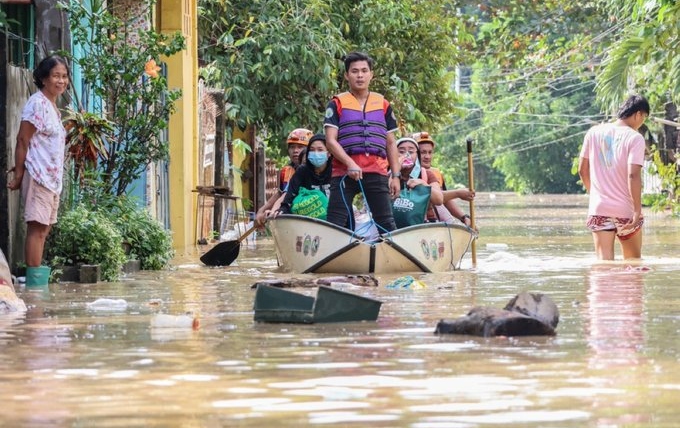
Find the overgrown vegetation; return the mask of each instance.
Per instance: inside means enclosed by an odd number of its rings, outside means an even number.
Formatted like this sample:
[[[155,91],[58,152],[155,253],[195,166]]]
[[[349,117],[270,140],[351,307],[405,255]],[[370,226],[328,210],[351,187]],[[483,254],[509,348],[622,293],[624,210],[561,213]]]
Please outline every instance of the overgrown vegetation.
[[[330,2],[315,0],[290,1],[200,0],[199,5],[200,54],[203,64],[202,73],[209,83],[225,89],[225,100],[229,106],[227,114],[238,126],[255,125],[268,139],[284,148],[285,135],[292,129],[302,127],[320,131],[326,104],[332,95],[344,90],[342,56],[352,50],[364,50],[376,59],[376,67],[372,90],[383,93],[393,103],[400,117],[410,128],[435,127],[447,121],[456,101],[455,93],[451,91],[454,75],[450,67],[461,62],[473,40],[467,29],[467,23],[453,2],[445,4],[415,0],[382,1],[374,0],[360,2],[345,0]]]
[[[70,217],[64,215],[74,210],[86,210],[93,221],[104,221],[104,228],[113,227],[120,237],[118,246],[122,248],[123,244],[129,245],[129,253],[123,259],[118,267],[118,271],[126,260],[140,260],[142,270],[159,270],[167,267],[174,255],[171,232],[165,229],[159,221],[153,218],[146,208],[140,205],[137,200],[126,195],[120,196],[112,195],[107,192],[102,180],[98,179],[98,173],[93,170],[87,170],[83,179],[75,180],[72,168],[65,179],[68,186],[68,196],[60,207],[60,219],[54,229],[59,230],[64,217],[68,220]],[[71,247],[70,242],[82,239],[81,235],[91,237],[93,233],[71,225],[66,232],[70,234],[76,234],[63,242],[55,242],[55,249],[49,254],[65,259],[69,264],[86,263],[97,263],[91,256],[88,247]],[[55,240],[65,237],[62,232]],[[107,279],[112,281],[112,275]],[[58,252],[66,250],[63,254]]]
[[[286,1],[200,0],[200,25],[202,68],[210,83],[225,88],[230,107],[229,116],[241,126],[253,124],[271,141],[281,144],[288,129],[300,126],[319,128],[328,96],[343,89],[341,55],[353,49],[365,50],[377,60],[373,89],[388,95],[406,132],[427,130],[437,138],[435,165],[445,171],[449,184],[467,184],[466,138],[474,138],[475,186],[480,190],[509,190],[522,193],[570,193],[583,191],[571,168],[588,127],[612,118],[619,101],[632,91],[642,91],[656,107],[680,98],[680,45],[677,27],[680,5],[672,0],[594,0],[585,2],[504,0],[427,2],[413,0],[352,2],[344,0],[329,3],[316,0]],[[663,147],[674,148],[673,140]]]
[[[650,206],[654,212],[660,212],[668,211],[674,216],[680,216],[680,174],[678,174],[677,165],[674,163],[665,163],[662,158],[661,152],[653,145],[651,153],[653,163],[650,167],[650,173],[657,175],[659,178],[659,185],[662,193],[654,195],[644,195],[644,201],[645,205]]]
[[[45,246],[47,259],[53,265],[100,264],[101,278],[107,281],[113,281],[118,279],[122,266],[126,259],[122,246],[123,238],[110,219],[100,211],[88,209],[85,205],[80,204],[61,213],[58,223],[52,229]]]
[[[139,12],[151,18],[152,0],[140,1],[141,9],[129,8],[125,5],[97,0],[86,2],[74,1],[59,3],[69,14],[73,41],[82,51],[71,58],[81,71],[83,80],[90,93],[102,100],[105,107],[103,117],[116,125],[113,137],[107,140],[108,157],[99,159],[98,169],[106,192],[116,195],[123,195],[133,181],[140,177],[149,164],[161,160],[168,160],[169,151],[168,144],[160,135],[167,128],[169,115],[174,111],[174,102],[182,95],[180,90],[170,89],[159,65],[162,57],[174,55],[185,48],[184,37],[179,33],[169,35],[158,33],[153,29],[138,29]]]
[[[145,270],[159,270],[166,267],[174,255],[172,244],[172,237],[169,231],[165,230],[162,224],[152,217],[147,210],[138,206],[134,200],[125,196],[113,199],[107,209],[113,223],[120,232],[124,242],[130,245],[130,251],[129,258],[139,260],[141,264],[141,268]]]
[[[180,34],[164,35],[149,29],[138,29],[139,9],[126,9],[120,5],[94,0],[87,3],[76,1],[59,5],[69,12],[73,39],[82,51],[71,59],[81,71],[86,88],[106,107],[99,113],[86,112],[80,102],[63,118],[67,130],[68,172],[65,178],[67,193],[60,208],[60,220],[54,227],[47,243],[48,259],[52,264],[101,264],[102,279],[110,281],[118,278],[123,263],[130,258],[139,259],[143,269],[163,269],[174,255],[171,235],[147,210],[125,195],[132,182],[140,177],[150,163],[168,159],[168,143],[161,136],[181,91],[170,89],[159,65],[161,57],[173,55],[184,48],[184,39]],[[154,1],[147,0],[141,3],[142,12],[151,18],[150,9]],[[130,246],[130,254],[126,255],[123,249],[123,242]]]

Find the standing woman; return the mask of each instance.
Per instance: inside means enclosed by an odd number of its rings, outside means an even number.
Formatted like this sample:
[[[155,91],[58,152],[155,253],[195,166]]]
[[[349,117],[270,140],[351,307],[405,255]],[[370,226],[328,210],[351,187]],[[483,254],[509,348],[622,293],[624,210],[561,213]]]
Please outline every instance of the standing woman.
[[[33,72],[34,82],[39,90],[29,98],[22,112],[15,153],[15,166],[9,170],[14,172],[14,178],[8,183],[8,188],[12,190],[20,189],[24,203],[24,217],[27,224],[25,247],[25,262],[28,268],[37,267],[41,265],[45,242],[52,224],[56,223],[63,177],[66,132],[61,121],[61,115],[57,106],[57,100],[67,89],[70,77],[67,63],[61,56],[51,55],[41,61]]]

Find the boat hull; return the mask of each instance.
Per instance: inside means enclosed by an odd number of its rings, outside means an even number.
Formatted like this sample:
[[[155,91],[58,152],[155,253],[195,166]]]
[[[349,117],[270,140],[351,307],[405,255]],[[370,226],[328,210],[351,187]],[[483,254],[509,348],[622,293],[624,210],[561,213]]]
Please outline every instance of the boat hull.
[[[443,272],[457,269],[476,234],[466,226],[441,223],[428,223],[402,228],[385,235],[376,242],[365,242],[351,231],[321,220],[297,215],[282,215],[268,221],[268,226],[274,238],[279,263],[287,271],[298,273],[337,273],[342,274],[428,272]]]

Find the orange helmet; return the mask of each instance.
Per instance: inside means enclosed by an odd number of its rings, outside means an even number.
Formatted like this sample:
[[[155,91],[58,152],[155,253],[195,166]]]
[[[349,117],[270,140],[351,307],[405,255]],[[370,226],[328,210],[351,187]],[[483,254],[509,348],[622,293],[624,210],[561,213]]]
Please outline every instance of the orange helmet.
[[[308,146],[310,138],[313,136],[313,132],[307,129],[303,128],[298,128],[291,131],[286,140],[287,144],[300,144],[298,145]]]
[[[424,143],[428,143],[433,145],[434,147],[435,143],[434,141],[431,137],[428,132],[424,131],[423,132],[419,132],[412,135],[413,139],[415,139],[418,144]]]

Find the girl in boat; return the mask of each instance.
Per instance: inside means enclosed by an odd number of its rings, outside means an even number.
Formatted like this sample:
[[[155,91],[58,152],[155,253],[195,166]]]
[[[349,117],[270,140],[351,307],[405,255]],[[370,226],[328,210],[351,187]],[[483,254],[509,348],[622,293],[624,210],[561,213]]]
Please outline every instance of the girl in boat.
[[[426,214],[417,219],[403,220],[407,223],[402,223],[400,227],[427,222],[434,222],[438,221],[433,205],[441,205],[444,200],[443,194],[436,175],[432,172],[421,167],[420,158],[420,154],[417,143],[413,138],[407,137],[397,140],[397,145],[401,167],[401,189],[413,189],[420,185],[430,187],[430,193],[428,202],[419,201],[412,197],[411,201],[415,204],[427,204],[427,207],[413,207]],[[405,196],[402,190],[402,195],[394,201],[396,205],[400,199]],[[396,222],[398,208],[395,204],[394,209]]]
[[[301,189],[314,190],[320,191],[326,199],[326,203],[323,210],[323,216],[317,209],[313,216],[319,218],[325,218],[325,211],[330,190],[330,182],[332,173],[331,158],[326,147],[325,134],[316,134],[311,138],[307,148],[306,158],[305,162],[298,167],[291,179],[286,190],[285,196],[276,214],[280,213],[285,214],[296,213],[294,208],[296,199],[301,193]]]

